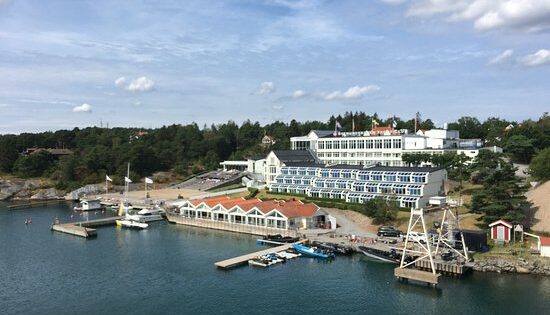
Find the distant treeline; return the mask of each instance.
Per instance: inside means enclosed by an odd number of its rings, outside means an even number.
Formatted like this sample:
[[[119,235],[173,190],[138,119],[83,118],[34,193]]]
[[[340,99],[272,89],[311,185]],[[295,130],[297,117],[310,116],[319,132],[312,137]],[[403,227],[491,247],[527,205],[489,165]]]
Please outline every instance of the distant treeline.
[[[125,174],[127,162],[131,163],[132,177],[136,179],[160,171],[171,170],[183,176],[218,167],[220,161],[228,159],[240,159],[251,155],[265,154],[272,149],[289,149],[289,137],[304,135],[315,129],[334,129],[337,121],[345,131],[351,131],[353,124],[356,130],[370,130],[374,120],[383,127],[395,121],[397,129],[415,130],[415,119],[402,119],[398,117],[383,118],[361,112],[347,112],[343,115],[332,116],[326,122],[316,121],[299,122],[295,120],[288,123],[278,121],[262,126],[257,122],[246,121],[239,126],[234,122],[200,127],[195,123],[184,125],[172,125],[154,129],[89,127],[84,129],[60,130],[55,132],[27,133],[0,136],[0,172],[23,177],[49,177],[57,182],[59,188],[68,189],[83,184],[101,182],[106,174],[115,175],[118,180]],[[473,117],[463,117],[448,125],[449,129],[459,130],[462,138],[482,138],[489,144],[504,147],[514,160],[528,163],[536,153],[550,146],[550,117],[545,113],[538,121],[514,122],[492,117],[483,122]],[[21,155],[29,147],[54,148],[68,148],[75,154],[58,158],[45,152],[28,155]],[[271,147],[259,146],[264,135],[272,136],[277,142]],[[431,119],[420,119],[417,128],[428,129],[435,127]]]

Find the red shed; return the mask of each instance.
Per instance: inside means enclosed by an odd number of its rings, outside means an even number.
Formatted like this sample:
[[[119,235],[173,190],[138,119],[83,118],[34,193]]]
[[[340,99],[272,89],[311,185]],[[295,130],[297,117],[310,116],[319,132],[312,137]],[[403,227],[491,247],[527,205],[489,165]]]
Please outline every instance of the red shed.
[[[491,232],[491,239],[498,241],[509,242],[511,242],[510,241],[512,237],[512,233],[513,225],[510,223],[506,221],[502,220],[498,220],[488,225],[490,226]]]

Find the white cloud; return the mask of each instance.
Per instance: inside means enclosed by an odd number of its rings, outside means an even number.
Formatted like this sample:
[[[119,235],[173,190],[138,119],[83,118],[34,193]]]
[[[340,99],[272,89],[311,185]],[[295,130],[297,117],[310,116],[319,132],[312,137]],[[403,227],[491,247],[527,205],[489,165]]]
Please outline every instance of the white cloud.
[[[486,31],[498,29],[516,29],[531,32],[536,32],[550,29],[550,1],[546,0],[410,0],[407,12],[407,16],[426,18],[436,16],[441,16],[448,21],[471,21],[475,29],[482,31]],[[391,0],[386,0],[383,2],[396,2]]]
[[[275,87],[273,82],[262,82],[260,85],[260,86],[256,93],[258,95],[265,95],[271,93],[275,90]]]
[[[85,103],[83,105],[77,106],[73,108],[73,112],[83,112],[90,113],[92,111],[92,107],[89,104]]]
[[[142,92],[151,91],[154,87],[155,83],[154,81],[143,76],[131,81],[129,85],[126,86],[126,90],[134,92]]]
[[[114,81],[115,86],[120,87],[124,87],[126,84],[126,78],[124,77],[120,77]]]
[[[361,86],[363,87],[357,86],[351,87],[347,90],[343,92],[339,90],[331,92],[325,92],[321,93],[321,97],[325,100],[351,99],[357,99],[362,97],[367,94],[378,91],[379,91],[381,87],[374,85]]]
[[[526,66],[538,66],[548,64],[550,64],[550,50],[545,49],[541,49],[536,52],[532,54],[527,55],[523,57],[519,58],[519,62],[522,64]]]
[[[297,90],[293,92],[292,97],[294,99],[302,98],[302,97],[306,96],[306,93],[302,90]]]
[[[498,64],[503,62],[509,59],[513,54],[513,50],[509,49],[506,50],[497,56],[491,59],[488,63],[491,64]]]

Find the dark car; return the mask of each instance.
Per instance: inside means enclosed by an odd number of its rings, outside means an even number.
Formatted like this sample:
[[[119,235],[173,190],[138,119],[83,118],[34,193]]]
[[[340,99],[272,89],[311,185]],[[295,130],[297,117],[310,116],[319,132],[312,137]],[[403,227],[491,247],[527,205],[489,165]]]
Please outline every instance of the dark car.
[[[379,228],[377,234],[378,236],[389,237],[398,237],[403,233],[397,229],[393,227],[389,226],[383,226]]]

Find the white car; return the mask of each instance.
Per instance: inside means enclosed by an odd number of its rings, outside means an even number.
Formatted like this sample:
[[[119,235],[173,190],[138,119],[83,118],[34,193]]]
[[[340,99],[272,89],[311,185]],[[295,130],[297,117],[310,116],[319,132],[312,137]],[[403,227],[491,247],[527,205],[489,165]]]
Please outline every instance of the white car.
[[[427,238],[425,234],[423,233],[422,233],[411,231],[409,234],[409,241],[421,243],[425,244],[427,242]],[[405,241],[406,237],[406,233],[404,236],[403,234],[403,241]]]

